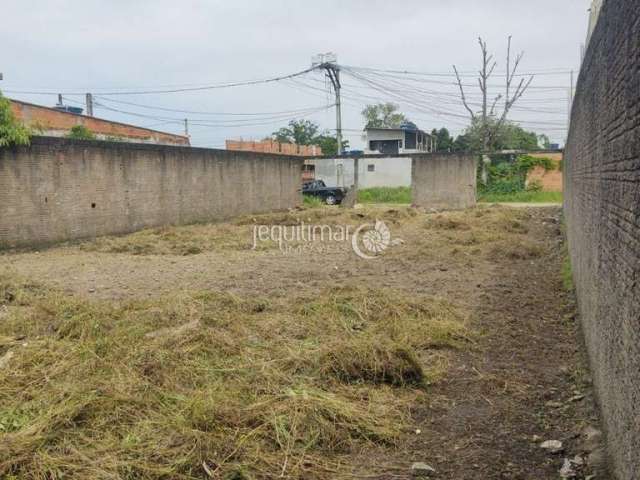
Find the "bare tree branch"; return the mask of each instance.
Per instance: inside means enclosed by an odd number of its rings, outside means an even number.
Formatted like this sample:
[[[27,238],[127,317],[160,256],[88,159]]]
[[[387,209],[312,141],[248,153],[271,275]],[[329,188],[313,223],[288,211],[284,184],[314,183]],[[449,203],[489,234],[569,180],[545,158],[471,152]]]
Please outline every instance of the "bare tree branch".
[[[511,41],[512,37],[513,36],[509,35],[508,40],[507,50],[506,69],[506,86],[505,105],[509,98],[510,90],[511,79],[510,76],[510,61]]]
[[[495,108],[498,102],[502,97],[502,96],[500,93],[494,100],[494,101],[491,107],[490,114],[489,114],[492,118],[495,114]]]
[[[462,82],[455,65],[453,65],[453,68],[455,72],[458,84],[460,91],[463,104],[466,109],[469,113],[471,117],[471,120],[474,121],[476,117],[473,111],[469,106],[466,100],[466,99]]]
[[[507,44],[506,67],[506,78],[504,95],[497,95],[489,107],[488,102],[489,90],[488,80],[493,74],[498,62],[493,61],[494,56],[488,53],[487,44],[482,38],[478,36],[478,43],[481,49],[482,61],[477,80],[482,97],[482,104],[481,113],[475,113],[470,107],[465,95],[462,80],[454,64],[454,69],[462,100],[463,105],[470,114],[472,122],[481,121],[479,126],[482,136],[482,148],[486,151],[490,147],[492,140],[496,138],[499,131],[506,120],[509,112],[514,105],[528,89],[534,77],[530,76],[527,80],[521,79],[514,91],[513,82],[524,54],[522,51],[512,59],[511,47],[512,37],[509,35]],[[496,120],[498,102],[504,100],[504,106],[500,117]]]

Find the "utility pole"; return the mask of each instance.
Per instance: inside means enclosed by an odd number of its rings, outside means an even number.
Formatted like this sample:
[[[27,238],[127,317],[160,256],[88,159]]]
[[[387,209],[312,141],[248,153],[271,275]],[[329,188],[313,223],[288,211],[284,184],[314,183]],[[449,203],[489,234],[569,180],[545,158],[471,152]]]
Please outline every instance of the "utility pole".
[[[334,53],[318,54],[312,60],[312,67],[325,70],[332,84],[335,94],[336,118],[336,127],[337,151],[338,155],[342,155],[343,151],[341,116],[341,96],[340,92],[341,88],[340,77],[340,69],[337,63],[337,57]]]
[[[92,117],[93,115],[93,101],[92,94],[90,93],[86,93],[86,115]]]
[[[184,120],[184,136],[188,137],[189,135],[188,124],[188,120],[186,117]]]

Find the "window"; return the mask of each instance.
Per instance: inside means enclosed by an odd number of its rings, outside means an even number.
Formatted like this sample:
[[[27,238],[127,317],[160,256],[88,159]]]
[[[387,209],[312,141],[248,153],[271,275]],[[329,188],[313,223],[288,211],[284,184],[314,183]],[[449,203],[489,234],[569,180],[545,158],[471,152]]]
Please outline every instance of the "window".
[[[367,169],[368,172],[374,172],[375,170],[375,165],[373,164],[368,164]]]

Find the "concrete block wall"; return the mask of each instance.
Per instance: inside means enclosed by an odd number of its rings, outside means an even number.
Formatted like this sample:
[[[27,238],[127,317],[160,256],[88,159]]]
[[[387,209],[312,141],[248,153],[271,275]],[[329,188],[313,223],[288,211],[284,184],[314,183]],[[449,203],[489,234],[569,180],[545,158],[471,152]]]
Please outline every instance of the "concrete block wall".
[[[149,227],[219,220],[239,215],[287,209],[301,203],[300,182],[303,159],[296,157],[258,153],[114,142],[82,141],[45,137],[33,137],[31,147],[0,148],[0,248],[31,246],[110,234],[122,234]]]
[[[637,0],[605,0],[589,43],[578,81],[564,163],[565,210],[570,254],[581,319],[598,399],[603,415],[612,467],[618,479],[630,480],[640,478],[640,7]]]
[[[412,155],[412,201],[414,205],[430,208],[445,209],[460,209],[475,206],[476,202],[476,156],[468,154],[436,154]]]

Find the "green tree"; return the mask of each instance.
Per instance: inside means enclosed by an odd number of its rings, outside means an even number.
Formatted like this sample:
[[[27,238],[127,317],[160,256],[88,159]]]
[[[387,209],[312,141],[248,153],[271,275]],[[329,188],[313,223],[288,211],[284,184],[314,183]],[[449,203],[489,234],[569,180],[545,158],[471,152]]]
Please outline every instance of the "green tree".
[[[392,103],[378,103],[380,104],[368,105],[361,112],[365,121],[365,128],[399,128],[402,123],[408,121],[404,113],[398,112],[399,106]]]
[[[444,127],[440,129],[432,129],[431,135],[435,138],[436,142],[436,152],[449,152],[454,150],[454,139],[450,135],[448,129]]]
[[[300,145],[308,145],[312,144],[312,140],[318,135],[319,130],[319,126],[310,120],[291,120],[288,125],[288,127],[283,127],[272,134],[273,139],[281,143],[294,143]]]
[[[321,131],[319,125],[309,120],[293,120],[289,122],[288,127],[283,127],[272,134],[273,140],[283,143],[291,143],[301,145],[316,145],[320,146],[324,155],[336,155],[338,152],[336,135],[332,135],[327,131]],[[348,139],[343,141],[343,150],[347,149],[349,145]]]
[[[507,121],[499,125],[491,125],[491,128],[494,132],[489,143],[484,147],[486,139],[484,129],[484,125],[480,119],[475,119],[463,134],[458,137],[454,143],[454,151],[481,152],[490,152],[504,150],[516,150],[531,151],[539,149],[538,142],[538,137],[536,133],[527,131],[515,124]],[[498,121],[494,119],[488,119],[489,124]]]
[[[0,93],[0,147],[15,145],[27,145],[30,143],[31,131],[29,128],[21,124],[15,117],[11,109],[11,102]]]
[[[338,155],[338,144],[336,136],[326,133],[319,135],[314,138],[312,144],[320,146],[322,150],[323,155]],[[343,140],[342,145],[342,151],[348,150],[349,146],[349,140]]]
[[[74,125],[71,129],[67,137],[68,138],[79,140],[93,140],[96,138],[94,133],[84,125]]]
[[[545,134],[539,134],[538,137],[538,143],[541,148],[546,149],[550,149],[551,145],[551,143],[549,137]]]

